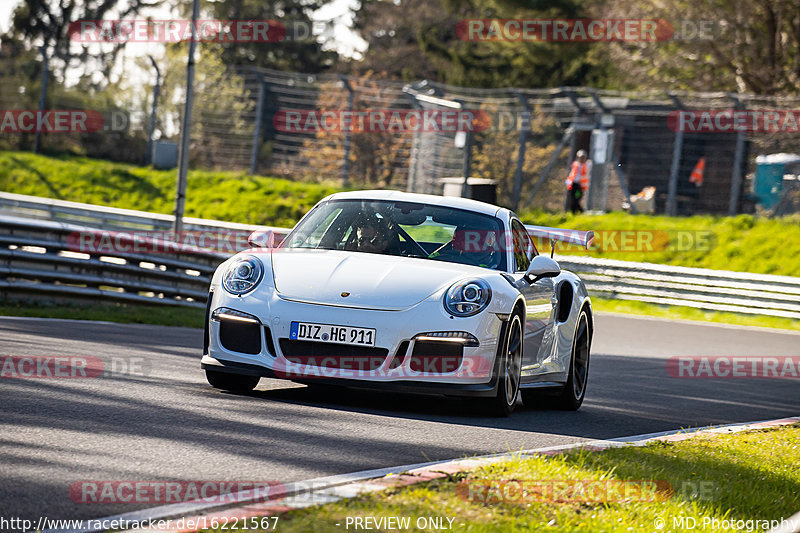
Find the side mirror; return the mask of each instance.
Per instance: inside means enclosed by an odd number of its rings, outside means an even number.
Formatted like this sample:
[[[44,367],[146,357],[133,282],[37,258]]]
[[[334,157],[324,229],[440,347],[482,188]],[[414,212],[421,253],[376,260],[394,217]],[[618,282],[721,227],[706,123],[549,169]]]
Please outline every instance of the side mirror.
[[[524,277],[528,282],[532,284],[541,279],[549,277],[554,277],[559,275],[561,271],[559,264],[556,261],[549,257],[541,255],[537,255],[532,259],[528,269]]]
[[[248,238],[248,242],[251,247],[258,248],[273,248],[275,239],[273,230],[269,229],[260,229],[251,233]]]

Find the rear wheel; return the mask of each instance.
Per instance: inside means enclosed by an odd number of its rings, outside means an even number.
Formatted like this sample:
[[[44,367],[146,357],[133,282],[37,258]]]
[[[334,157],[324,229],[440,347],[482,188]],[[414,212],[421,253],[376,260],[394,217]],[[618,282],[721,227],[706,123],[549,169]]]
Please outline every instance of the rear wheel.
[[[526,408],[536,408],[570,410],[578,410],[584,399],[588,378],[591,333],[587,313],[582,309],[577,321],[571,356],[567,381],[564,386],[559,389],[542,388],[522,389],[520,393]]]
[[[499,355],[497,395],[488,400],[489,407],[493,415],[504,417],[510,415],[514,410],[519,392],[522,354],[522,329],[520,317],[514,314],[505,328],[505,334],[501,340],[501,347]]]
[[[588,378],[591,333],[588,318],[585,310],[581,310],[577,323],[573,345],[571,363],[567,381],[560,394],[556,399],[555,406],[563,410],[578,410],[584,400]]]
[[[259,376],[242,375],[206,369],[206,377],[209,384],[215,388],[238,393],[244,393],[252,391],[258,384],[260,380]]]

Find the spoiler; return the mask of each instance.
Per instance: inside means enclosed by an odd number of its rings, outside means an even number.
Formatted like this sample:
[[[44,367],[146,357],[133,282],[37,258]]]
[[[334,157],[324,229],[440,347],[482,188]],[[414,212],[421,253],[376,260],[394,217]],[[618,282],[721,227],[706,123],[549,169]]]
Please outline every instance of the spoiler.
[[[580,245],[587,249],[592,245],[594,237],[594,231],[584,231],[556,228],[528,225],[524,226],[531,237],[575,244]]]

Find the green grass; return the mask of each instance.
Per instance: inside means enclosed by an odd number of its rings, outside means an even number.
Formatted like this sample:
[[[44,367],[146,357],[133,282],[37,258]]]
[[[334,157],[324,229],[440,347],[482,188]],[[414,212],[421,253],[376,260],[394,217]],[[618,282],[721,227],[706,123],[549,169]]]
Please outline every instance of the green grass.
[[[703,524],[703,519],[766,520],[787,518],[800,509],[800,426],[795,426],[712,437],[701,437],[675,443],[657,443],[642,447],[629,447],[597,452],[578,451],[554,457],[518,458],[476,470],[421,484],[367,495],[326,505],[291,511],[281,516],[276,529],[283,532],[306,531],[343,531],[347,517],[372,517],[407,516],[414,522],[419,517],[454,517],[453,530],[474,532],[504,531],[574,531],[597,532],[680,531],[673,520],[688,516],[697,520],[697,530],[717,531]],[[534,496],[514,501],[499,501],[497,497],[482,501],[467,497],[470,483],[496,483],[500,480],[515,480],[521,482],[615,480],[667,482],[674,492],[654,501],[637,497],[609,502],[579,501],[554,502],[548,497]],[[666,527],[659,529],[654,524],[663,519]]]
[[[520,214],[527,223],[576,229],[588,229],[597,232],[597,243],[591,255],[616,259],[749,272],[800,276],[800,214],[774,219],[757,218],[749,215],[734,217],[697,216],[677,217],[633,215],[618,212],[601,215],[570,215],[528,211]],[[170,214],[173,207],[176,170],[159,171],[150,168],[74,156],[46,156],[23,152],[0,152],[0,190],[16,193]],[[340,189],[333,183],[308,183],[279,178],[249,175],[243,172],[192,170],[188,177],[186,215],[227,221],[290,227],[321,198]],[[646,239],[644,251],[614,251],[614,244],[620,244],[619,235],[608,231],[648,231],[656,233],[639,233]],[[587,254],[582,250],[560,246],[556,254],[573,253]]]
[[[791,318],[744,314],[696,309],[691,307],[654,304],[646,302],[591,297],[593,311],[622,313],[672,319],[680,319],[715,323],[783,329],[800,331],[800,321]]]
[[[537,211],[520,214],[524,222],[537,225],[594,231],[597,235],[595,247],[588,253],[577,246],[557,245],[556,256],[564,254],[577,254],[623,260],[768,274],[800,276],[800,214],[775,219],[759,218],[749,215],[730,217],[701,216],[679,217],[632,215],[620,212],[598,215],[577,215],[551,214]],[[633,240],[623,251],[619,250],[622,235],[613,231],[627,232],[627,236]],[[636,239],[640,239],[641,245],[636,245]]]
[[[106,321],[121,323],[132,323],[199,328],[203,328],[205,310],[172,306],[119,304],[90,305],[49,305],[8,301],[1,301],[0,306],[0,316],[32,317]]]
[[[745,215],[730,218],[706,216],[682,217],[648,216],[613,213],[602,215],[566,215],[531,211],[521,213],[527,223],[577,229],[590,229],[598,233],[597,244],[589,255],[625,260],[795,276],[800,276],[800,214],[771,220]],[[23,152],[0,152],[0,190],[17,193],[162,213],[172,212],[176,170],[159,171],[149,168],[75,156],[46,156]],[[188,181],[186,212],[190,216],[256,224],[291,226],[322,197],[339,189],[335,184],[308,183],[228,171],[190,171]],[[702,311],[686,308],[631,302],[595,300],[595,309],[666,317],[800,330],[796,320]],[[618,231],[649,231],[654,233],[639,233],[647,239],[642,247],[653,251],[614,251],[613,246],[620,243]],[[175,323],[175,319],[156,311],[152,318],[125,310],[109,313],[118,322]],[[33,307],[30,312],[42,316],[70,316],[59,310]],[[587,254],[586,250],[560,245],[555,255]],[[92,311],[66,308],[83,317],[93,316]],[[2,310],[3,314],[22,314],[23,307]]]
[[[0,190],[8,192],[160,213],[171,213],[173,209],[177,171],[156,169],[75,156],[50,157],[24,152],[0,152]],[[304,183],[278,178],[249,175],[243,172],[191,170],[187,176],[186,216],[264,225],[291,226],[321,198],[339,189],[330,184]]]

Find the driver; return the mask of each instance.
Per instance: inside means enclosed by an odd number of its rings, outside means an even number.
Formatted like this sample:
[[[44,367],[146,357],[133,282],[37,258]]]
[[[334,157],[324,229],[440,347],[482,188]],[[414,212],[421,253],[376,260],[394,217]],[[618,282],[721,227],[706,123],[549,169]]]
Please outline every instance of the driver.
[[[356,250],[369,253],[385,253],[389,247],[391,234],[391,230],[385,219],[374,216],[369,216],[356,230]]]

